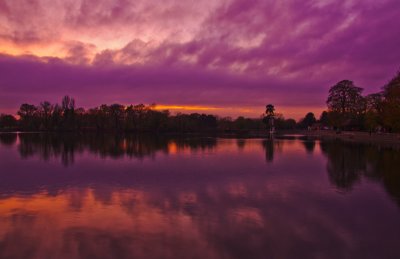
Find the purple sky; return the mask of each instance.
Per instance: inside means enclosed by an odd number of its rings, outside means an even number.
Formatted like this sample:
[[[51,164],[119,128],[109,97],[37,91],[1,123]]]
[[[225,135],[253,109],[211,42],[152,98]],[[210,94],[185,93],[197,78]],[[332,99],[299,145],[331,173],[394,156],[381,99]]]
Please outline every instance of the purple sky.
[[[208,112],[223,115],[242,115],[254,117],[263,113],[265,104],[272,103],[287,117],[299,118],[309,111],[313,111],[318,115],[324,107],[329,87],[343,79],[353,80],[357,86],[365,88],[365,93],[377,92],[391,78],[400,67],[400,0],[285,0],[281,1],[259,0],[232,0],[222,1],[200,0],[139,0],[135,1],[121,0],[2,0],[0,5],[0,112],[14,113],[22,102],[38,104],[41,100],[58,101],[66,94],[75,97],[78,105],[86,108],[106,103],[155,103],[166,106],[192,107],[193,111],[210,108]]]

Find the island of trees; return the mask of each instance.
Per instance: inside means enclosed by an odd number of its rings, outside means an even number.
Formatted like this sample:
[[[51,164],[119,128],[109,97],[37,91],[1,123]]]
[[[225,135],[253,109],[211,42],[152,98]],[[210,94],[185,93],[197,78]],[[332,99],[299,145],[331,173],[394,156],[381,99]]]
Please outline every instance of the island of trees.
[[[23,103],[18,111],[18,118],[12,115],[0,114],[0,131],[109,131],[132,132],[242,132],[265,130],[267,122],[266,117],[271,115],[271,106],[267,113],[257,118],[245,118],[241,116],[235,119],[228,117],[218,117],[214,115],[196,113],[171,115],[168,110],[161,111],[154,109],[155,105],[147,105],[141,104],[125,106],[120,104],[103,105],[86,110],[75,106],[75,102],[73,98],[66,96],[62,98],[61,104],[52,104],[46,100],[37,105]],[[327,111],[322,112],[318,120],[312,112],[307,113],[304,118],[296,122],[294,119],[285,119],[282,114],[273,113],[275,130],[286,130],[320,128],[343,130],[400,132],[400,72],[385,85],[380,92],[363,96],[363,89],[357,86],[350,80],[342,80],[330,88],[327,100]]]

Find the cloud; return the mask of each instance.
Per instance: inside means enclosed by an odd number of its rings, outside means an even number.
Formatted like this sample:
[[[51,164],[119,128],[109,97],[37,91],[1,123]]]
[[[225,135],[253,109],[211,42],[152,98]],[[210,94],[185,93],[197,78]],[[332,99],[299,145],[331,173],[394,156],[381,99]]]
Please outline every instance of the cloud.
[[[271,102],[290,107],[296,106],[323,107],[328,87],[343,79],[351,79],[358,85],[365,88],[367,93],[377,91],[399,69],[400,51],[400,30],[397,26],[400,7],[400,2],[393,0],[376,1],[340,0],[272,1],[268,0],[180,1],[74,0],[60,1],[32,0],[28,3],[6,0],[0,7],[1,17],[0,40],[6,41],[24,54],[33,43],[36,47],[58,44],[47,56],[44,50],[51,47],[42,47],[41,52],[29,49],[31,56],[1,56],[0,63],[2,76],[0,80],[1,98],[10,105],[10,94],[19,100],[29,97],[28,93],[52,97],[59,94],[75,94],[83,97],[85,105],[97,105],[94,100],[101,102],[111,101],[153,102],[169,104],[245,106],[256,106]]]
[[[296,105],[310,105],[321,94],[318,90],[316,95],[308,85],[299,83],[287,82],[273,78],[249,78],[245,76],[222,71],[202,70],[195,66],[170,66],[161,64],[149,66],[139,65],[81,65],[71,64],[59,59],[40,59],[33,57],[16,57],[2,55],[0,59],[0,88],[2,93],[7,93],[6,97],[0,94],[1,103],[7,103],[10,95],[17,100],[14,105],[24,102],[38,102],[44,98],[50,97],[51,102],[65,94],[75,95],[79,104],[87,106],[108,102],[118,101],[123,103],[152,102],[164,104],[178,104],[226,106],[236,107],[264,105],[266,101],[289,106]],[[302,99],[298,96],[308,96],[313,98]],[[297,96],[287,96],[288,91]]]

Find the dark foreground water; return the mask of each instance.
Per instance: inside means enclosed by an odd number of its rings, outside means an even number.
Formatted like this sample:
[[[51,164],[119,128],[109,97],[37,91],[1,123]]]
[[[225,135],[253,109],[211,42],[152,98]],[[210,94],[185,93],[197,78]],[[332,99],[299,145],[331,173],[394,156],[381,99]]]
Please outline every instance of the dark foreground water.
[[[400,258],[400,151],[381,147],[335,142],[321,142],[296,140],[257,140],[201,138],[187,138],[171,139],[153,136],[64,136],[32,134],[8,135],[1,134],[0,139],[0,258],[246,258]]]

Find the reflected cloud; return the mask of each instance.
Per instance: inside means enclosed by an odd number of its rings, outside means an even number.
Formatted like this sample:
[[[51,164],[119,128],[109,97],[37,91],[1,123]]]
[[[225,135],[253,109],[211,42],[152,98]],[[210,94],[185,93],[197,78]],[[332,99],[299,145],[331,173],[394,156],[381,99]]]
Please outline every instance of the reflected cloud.
[[[341,206],[335,195],[325,195],[324,200],[326,206],[317,206],[313,200],[321,194],[316,190],[304,191],[302,186],[291,183],[281,184],[280,189],[287,195],[277,196],[270,192],[271,187],[262,189],[258,187],[280,184],[280,179],[269,179],[257,178],[230,182],[231,186],[241,185],[247,192],[246,198],[230,192],[227,186],[208,186],[213,192],[204,192],[202,188],[191,188],[187,190],[162,188],[153,189],[110,186],[95,186],[88,188],[66,188],[62,193],[52,196],[45,192],[19,197],[0,198],[0,242],[2,246],[0,257],[14,256],[40,258],[50,257],[63,258],[90,258],[106,256],[124,258],[138,257],[143,258],[220,258],[258,258],[282,256],[286,258],[310,258],[316,250],[327,258],[336,258],[345,256],[351,250],[361,258],[369,254],[358,242],[372,246],[378,246],[369,236],[379,229],[384,229],[387,237],[392,239],[398,237],[398,232],[389,224],[383,223],[360,229],[354,224],[369,214],[352,214],[354,209],[365,210],[362,204],[356,204],[352,207]],[[378,245],[389,248],[378,252],[383,257],[396,255],[395,243],[385,242]],[[377,199],[377,208],[383,208]],[[312,245],[315,249],[308,249],[306,245]],[[297,195],[298,191],[302,191],[304,195]]]

